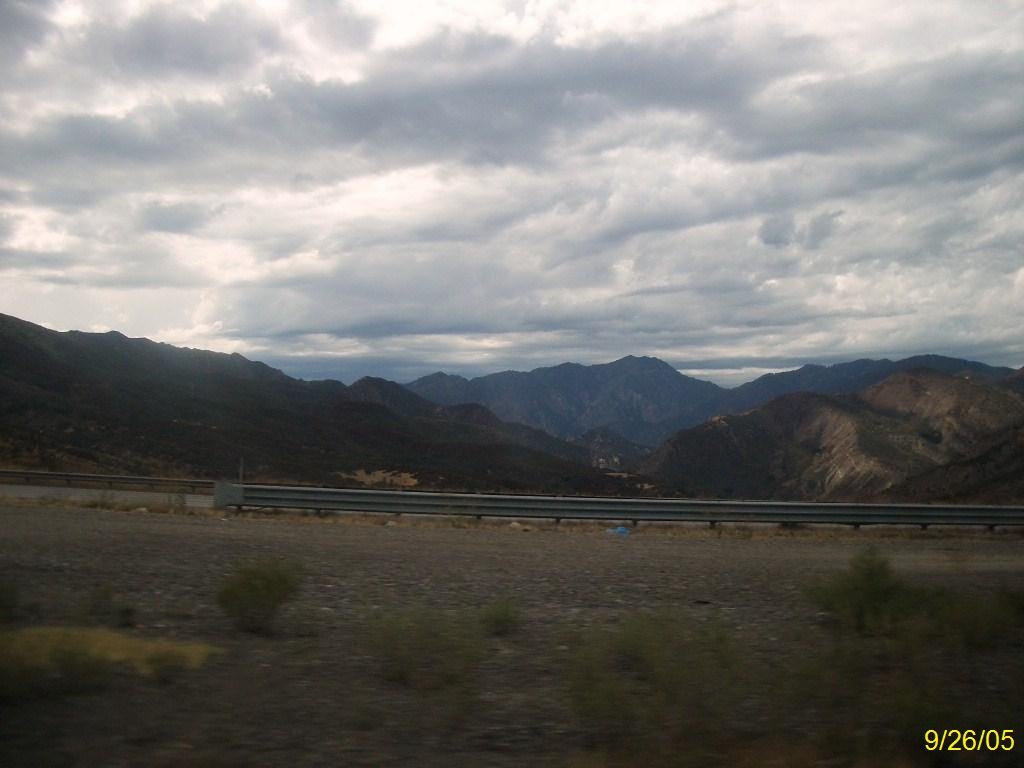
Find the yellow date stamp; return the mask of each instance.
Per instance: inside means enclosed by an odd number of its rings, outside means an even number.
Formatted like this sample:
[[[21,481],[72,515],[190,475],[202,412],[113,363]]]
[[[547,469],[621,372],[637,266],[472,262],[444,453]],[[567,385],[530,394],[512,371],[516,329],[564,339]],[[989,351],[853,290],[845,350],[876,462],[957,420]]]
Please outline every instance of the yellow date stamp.
[[[1015,747],[1015,737],[1013,729],[927,729],[924,734],[925,749],[929,751],[964,752],[981,752],[1012,751]]]

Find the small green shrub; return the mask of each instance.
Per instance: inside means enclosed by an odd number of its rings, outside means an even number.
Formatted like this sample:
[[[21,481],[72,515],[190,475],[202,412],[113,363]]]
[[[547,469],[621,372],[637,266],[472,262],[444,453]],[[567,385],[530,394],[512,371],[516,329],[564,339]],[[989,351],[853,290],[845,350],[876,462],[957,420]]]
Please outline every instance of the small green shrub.
[[[374,653],[380,657],[382,675],[386,681],[421,692],[431,692],[454,688],[471,686],[483,651],[482,638],[478,624],[461,615],[424,609],[396,610],[376,614],[370,619],[369,640]]]
[[[820,582],[809,589],[809,593],[820,609],[832,614],[841,626],[861,634],[876,634],[884,632],[922,609],[926,603],[933,602],[928,592],[908,586],[896,577],[889,562],[872,547],[860,552],[852,558],[848,569]]]
[[[809,592],[819,607],[836,617],[835,631],[829,643],[808,652],[804,667],[792,676],[803,681],[802,695],[795,697],[830,724],[821,738],[822,749],[836,755],[901,755],[930,724],[967,720],[978,703],[965,700],[957,671],[984,658],[984,649],[1016,643],[1024,618],[1019,594],[969,595],[945,589],[915,587],[898,578],[887,561],[871,549],[854,556],[848,569],[814,585]],[[849,729],[849,723],[860,723],[859,729]]]
[[[791,688],[781,700],[780,718],[789,718],[796,712],[803,712],[804,722],[819,724],[809,732],[823,754],[859,765],[858,760],[884,759],[900,765],[896,757],[910,752],[929,723],[957,721],[967,715],[958,709],[946,663],[941,665],[926,643],[893,643],[885,639],[843,632],[806,649],[799,663],[782,670]]]
[[[889,563],[874,550],[868,549],[853,557],[848,569],[814,585],[808,591],[818,607],[834,616],[840,629],[863,636],[882,635],[893,638],[904,645],[943,643],[960,649],[990,647],[1002,641],[1014,627],[1024,624],[1024,611],[1019,594],[1010,592],[981,596],[969,596],[937,588],[929,589],[908,585],[895,575]]]
[[[485,632],[488,636],[503,637],[510,636],[518,631],[523,622],[522,611],[518,602],[510,598],[503,598],[489,605],[482,610],[480,619]]]
[[[297,593],[302,579],[301,569],[296,563],[280,560],[268,560],[237,567],[235,571],[223,584],[218,594],[219,605],[240,630],[260,634],[268,634],[272,631],[274,619],[280,607]]]
[[[720,626],[694,626],[684,614],[636,614],[629,616],[614,629],[591,629],[578,637],[567,671],[567,688],[570,700],[585,729],[592,745],[615,752],[625,752],[652,757],[677,754],[684,748],[699,761],[701,749],[711,749],[719,735],[722,721],[735,699],[736,659],[729,636]]]

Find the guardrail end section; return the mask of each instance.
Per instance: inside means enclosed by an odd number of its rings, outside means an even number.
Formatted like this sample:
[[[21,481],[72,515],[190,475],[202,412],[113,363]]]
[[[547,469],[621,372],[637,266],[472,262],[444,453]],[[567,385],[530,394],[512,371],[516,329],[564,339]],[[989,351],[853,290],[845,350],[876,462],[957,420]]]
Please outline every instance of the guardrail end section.
[[[237,484],[217,481],[214,485],[214,507],[220,509],[232,506],[240,506],[244,504],[244,487]]]

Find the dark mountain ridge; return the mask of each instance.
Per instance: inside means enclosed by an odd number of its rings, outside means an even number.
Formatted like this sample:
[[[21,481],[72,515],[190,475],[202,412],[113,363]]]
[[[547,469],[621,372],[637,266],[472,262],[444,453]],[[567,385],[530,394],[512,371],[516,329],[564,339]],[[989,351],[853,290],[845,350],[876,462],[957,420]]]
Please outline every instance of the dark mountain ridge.
[[[438,372],[405,385],[412,391],[430,400],[447,405],[463,402],[477,402],[491,409],[502,419],[528,424],[563,438],[576,438],[593,429],[608,428],[635,443],[653,445],[683,425],[699,420],[721,391],[717,385],[682,375],[666,363],[655,358],[629,356],[610,363],[588,366],[571,363],[525,372],[506,371],[468,380]]]
[[[0,314],[0,461],[10,466],[87,471],[234,477],[243,456],[248,476],[255,479],[338,484],[347,473],[362,469],[413,473],[423,485],[435,487],[562,492],[620,493],[628,486],[587,467],[587,451],[520,424],[506,424],[481,408],[439,408],[396,384],[379,379],[362,380],[351,387],[332,381],[304,382],[241,356],[187,349],[111,333],[56,332]]]
[[[680,429],[697,425],[715,416],[744,412],[785,394],[803,392],[830,394],[855,393],[898,372],[925,367],[936,371],[994,381],[1014,374],[1013,369],[936,355],[923,355],[895,361],[865,359],[828,366],[808,365],[792,371],[765,375],[731,390],[684,375],[657,358],[629,356],[607,364],[587,366],[571,363],[525,372],[507,371],[471,379],[436,372],[404,386],[428,400],[447,405],[475,401],[493,410],[500,418],[531,425],[563,438],[578,440],[593,429],[610,429],[631,442],[654,448]]]

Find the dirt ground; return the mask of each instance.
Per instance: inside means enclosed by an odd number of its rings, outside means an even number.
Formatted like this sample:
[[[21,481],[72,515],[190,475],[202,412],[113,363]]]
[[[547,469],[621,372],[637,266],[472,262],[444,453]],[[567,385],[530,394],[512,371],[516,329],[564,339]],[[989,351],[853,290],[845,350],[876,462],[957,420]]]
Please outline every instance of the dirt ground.
[[[683,608],[695,622],[723,622],[765,666],[826,640],[823,619],[804,591],[810,581],[842,569],[867,543],[875,546],[906,578],[981,595],[1024,586],[1024,537],[1019,532],[813,529],[641,526],[627,535],[612,535],[601,525],[576,525],[442,522],[386,517],[326,521],[296,516],[225,516],[218,513],[175,514],[6,504],[0,508],[0,578],[15,582],[35,624],[74,624],[89,593],[104,586],[137,611],[132,635],[204,641],[222,650],[201,669],[183,673],[164,686],[125,671],[103,692],[26,702],[0,710],[0,764],[11,766],[161,766],[184,765],[327,766],[560,766],[580,764],[587,736],[567,700],[563,675],[572,631],[609,623],[640,609]],[[469,611],[511,597],[523,607],[524,624],[512,637],[488,637],[472,710],[453,725],[443,700],[385,682],[365,625],[373,612],[413,606]],[[249,635],[236,630],[217,605],[217,588],[238,562],[277,556],[302,563],[306,575],[298,597],[284,608],[272,637]],[[977,680],[980,697],[992,686],[1019,684]],[[757,691],[747,717],[758,718]]]

